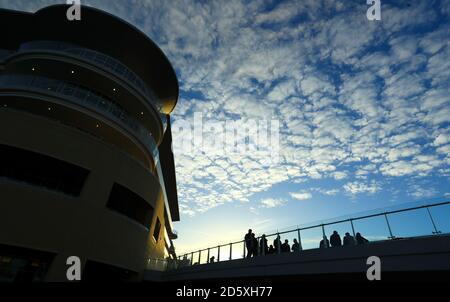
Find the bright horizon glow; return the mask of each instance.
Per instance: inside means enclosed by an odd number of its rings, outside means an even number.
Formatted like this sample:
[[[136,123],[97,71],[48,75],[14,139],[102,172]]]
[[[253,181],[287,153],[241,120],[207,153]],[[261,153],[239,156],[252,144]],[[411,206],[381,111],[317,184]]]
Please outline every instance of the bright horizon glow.
[[[242,238],[250,227],[258,234],[279,228],[415,201],[450,195],[450,25],[450,1],[381,0],[381,21],[368,21],[366,17],[367,5],[365,0],[321,0],[287,1],[256,0],[214,1],[154,0],[130,1],[84,0],[80,3],[105,10],[134,24],[158,44],[174,66],[180,82],[180,98],[172,117],[174,122],[181,119],[190,120],[196,112],[201,112],[206,120],[267,120],[276,119],[280,121],[280,162],[270,165],[261,164],[263,159],[252,154],[212,156],[209,152],[184,153],[175,149],[175,157],[181,221],[174,224],[180,237],[174,243],[178,252],[190,251]],[[0,0],[0,7],[22,10],[35,11],[47,5],[65,3],[60,0]],[[207,133],[203,140],[214,140],[214,133]],[[179,133],[173,132],[174,141],[181,139]]]

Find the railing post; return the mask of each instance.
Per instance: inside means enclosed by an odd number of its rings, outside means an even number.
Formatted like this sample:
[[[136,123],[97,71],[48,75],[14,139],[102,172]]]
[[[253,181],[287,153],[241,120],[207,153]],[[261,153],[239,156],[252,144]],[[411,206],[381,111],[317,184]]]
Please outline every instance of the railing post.
[[[390,236],[389,238],[392,239],[396,238],[393,236],[393,235],[390,224],[389,225],[389,221],[386,213],[384,213],[384,216],[389,230]]]
[[[190,263],[191,262],[190,264],[192,267],[193,263],[193,252],[191,252],[191,259]]]
[[[218,253],[217,262],[220,262],[220,244],[218,247]]]
[[[229,260],[232,260],[232,243],[230,243],[230,249]]]
[[[246,256],[246,243],[244,239],[243,244],[243,260]]]
[[[207,262],[209,265],[210,261],[210,248],[208,248],[207,251]]]
[[[298,249],[299,253],[302,249],[301,238],[300,230],[298,227],[297,231],[298,235],[297,233],[298,237],[298,243],[299,245]]]
[[[352,229],[353,236],[355,239],[356,235],[355,230],[353,222],[353,219],[350,219],[350,221]]]
[[[200,266],[201,262],[201,250],[199,250],[198,263]]]
[[[256,249],[255,247],[256,251],[256,256],[259,256],[260,255],[260,251],[259,242],[260,238],[258,236],[256,239],[257,244],[256,245]]]
[[[281,252],[281,239],[278,232],[277,233],[277,253],[280,254]]]
[[[436,225],[429,209],[429,207],[426,207],[426,209],[430,218],[431,221],[434,228],[434,230],[433,234],[439,234],[442,233],[438,230],[437,229]]]
[[[260,242],[260,247],[259,247],[261,251],[263,257],[264,255],[265,257],[266,242],[265,244],[266,240],[265,242],[266,239],[265,236],[263,237],[261,237]]]

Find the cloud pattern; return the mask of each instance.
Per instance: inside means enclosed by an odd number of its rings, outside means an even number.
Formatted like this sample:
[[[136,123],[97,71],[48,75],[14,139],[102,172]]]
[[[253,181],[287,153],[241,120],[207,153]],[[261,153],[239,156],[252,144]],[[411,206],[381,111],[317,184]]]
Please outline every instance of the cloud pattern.
[[[422,179],[449,184],[450,160],[450,39],[450,3],[446,1],[382,1],[382,21],[370,22],[366,19],[367,1],[321,0],[289,1],[255,0],[205,1],[133,1],[81,1],[117,15],[136,25],[158,43],[174,65],[180,80],[181,94],[178,105],[172,117],[174,121],[192,118],[195,112],[202,112],[205,119],[255,119],[280,119],[280,162],[268,165],[261,156],[252,154],[211,156],[208,152],[198,150],[188,154],[175,149],[180,208],[184,215],[193,216],[226,203],[247,203],[255,193],[269,192],[275,185],[285,183],[300,183],[304,185],[313,180],[328,180],[335,188],[314,188],[260,200],[260,207],[268,208],[282,206],[287,202],[314,200],[314,194],[333,196],[337,194],[360,195],[389,190],[393,180],[400,179],[411,184],[408,194],[415,199],[439,194],[439,190],[418,186]],[[0,7],[34,10],[60,1],[0,1]],[[182,139],[180,133],[174,133],[174,141]]]

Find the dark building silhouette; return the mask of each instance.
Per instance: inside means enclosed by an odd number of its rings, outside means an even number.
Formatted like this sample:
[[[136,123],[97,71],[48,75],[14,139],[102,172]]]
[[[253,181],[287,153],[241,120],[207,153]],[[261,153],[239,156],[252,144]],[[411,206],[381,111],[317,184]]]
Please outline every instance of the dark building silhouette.
[[[171,221],[179,221],[179,215],[169,115],[176,105],[179,91],[177,77],[169,61],[160,49],[148,37],[133,26],[114,16],[93,8],[82,7],[82,21],[68,21],[66,15],[68,6],[58,5],[42,9],[33,14],[0,9],[0,26],[3,30],[0,42],[0,227],[0,280],[66,280],[67,256],[80,256],[83,276],[86,280],[109,277],[128,280],[139,279],[147,264],[147,259],[176,258],[172,240],[177,237]]]

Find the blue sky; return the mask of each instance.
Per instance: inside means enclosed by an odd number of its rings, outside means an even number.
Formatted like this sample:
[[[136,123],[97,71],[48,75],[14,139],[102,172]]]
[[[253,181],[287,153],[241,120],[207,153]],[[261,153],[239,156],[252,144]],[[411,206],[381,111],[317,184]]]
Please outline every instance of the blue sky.
[[[232,1],[126,1],[82,1],[82,3],[104,9],[134,24],[158,43],[174,65],[180,81],[181,95],[172,120],[190,120],[195,112],[202,112],[204,119],[280,120],[280,160],[267,166],[260,155],[251,153],[214,155],[199,151],[187,153],[175,148],[179,197],[182,221],[175,224],[180,234],[175,246],[183,251],[241,238],[249,226],[259,233],[289,226],[407,202],[449,196],[450,156],[450,48],[450,1],[381,1],[381,21],[371,22],[366,19],[366,0]],[[61,3],[65,1],[0,1],[0,7],[34,11],[49,4]],[[175,144],[182,136],[174,131]]]

